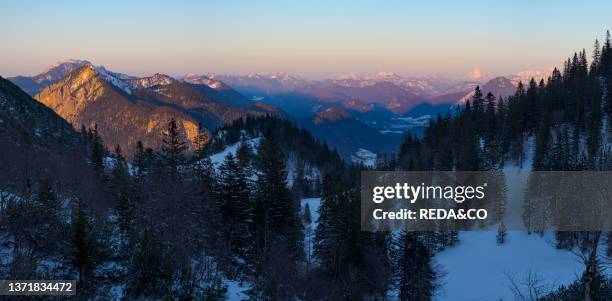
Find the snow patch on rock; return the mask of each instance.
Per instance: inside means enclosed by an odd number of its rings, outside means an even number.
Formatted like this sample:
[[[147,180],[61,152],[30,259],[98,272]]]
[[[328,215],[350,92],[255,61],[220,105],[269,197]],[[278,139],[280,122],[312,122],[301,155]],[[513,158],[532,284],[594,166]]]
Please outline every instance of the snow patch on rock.
[[[116,87],[128,94],[131,94],[132,92],[129,84],[120,79],[116,73],[111,72],[107,70],[102,66],[91,66],[98,72],[99,76]],[[128,75],[122,75],[122,77],[126,77]]]
[[[371,167],[375,167],[377,158],[376,154],[366,149],[360,148],[359,148],[354,155],[351,155],[351,161],[354,163],[360,163],[366,166]]]

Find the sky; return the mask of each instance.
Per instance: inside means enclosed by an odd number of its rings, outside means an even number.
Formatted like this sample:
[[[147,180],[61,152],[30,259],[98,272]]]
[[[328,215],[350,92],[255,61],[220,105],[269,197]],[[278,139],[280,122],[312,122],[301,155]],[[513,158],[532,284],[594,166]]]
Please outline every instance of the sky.
[[[41,1],[0,1],[0,76],[34,75],[56,62],[68,59],[85,59],[114,71],[137,75],[147,75],[159,72],[177,76],[189,73],[218,73],[235,74],[284,72],[312,79],[331,77],[353,72],[366,73],[388,71],[407,76],[437,75],[460,78],[477,68],[484,74],[503,75],[530,69],[542,70],[561,65],[563,60],[575,51],[585,48],[591,52],[594,39],[603,39],[606,30],[612,28],[612,1],[515,0],[475,1],[397,1],[393,0],[375,1],[356,0],[310,1],[241,1],[237,0],[217,1]]]

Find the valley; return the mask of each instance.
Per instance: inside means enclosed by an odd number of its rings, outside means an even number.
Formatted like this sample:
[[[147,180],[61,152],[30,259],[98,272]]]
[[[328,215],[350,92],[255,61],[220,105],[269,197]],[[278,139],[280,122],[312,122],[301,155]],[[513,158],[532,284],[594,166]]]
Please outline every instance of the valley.
[[[0,1],[0,192],[0,300],[159,301],[490,301],[612,301],[612,196],[609,191],[612,163],[612,35],[608,29],[612,2],[600,1],[327,1]],[[53,296],[33,289],[50,281],[69,282],[77,288],[73,296]],[[33,291],[6,292],[7,285],[31,280]]]
[[[188,139],[190,149],[194,149],[199,131],[210,140],[210,133],[221,126],[239,118],[268,114],[282,116],[311,131],[316,137],[325,141],[338,150],[347,161],[361,162],[358,152],[369,151],[381,158],[395,152],[406,134],[420,136],[430,119],[451,114],[463,103],[473,95],[473,88],[480,84],[485,94],[490,92],[497,97],[506,97],[512,94],[520,81],[533,74],[541,76],[546,74],[533,71],[483,81],[450,79],[432,76],[422,78],[404,77],[391,72],[379,72],[371,75],[349,74],[332,79],[309,80],[283,73],[238,75],[196,74],[174,77],[158,73],[148,77],[140,77],[112,71],[85,60],[73,59],[50,66],[39,75],[7,78],[38,100],[55,111],[78,130],[96,127],[108,149],[113,149],[118,145],[131,157],[139,138],[147,146],[157,148],[160,144],[161,125],[170,118],[178,119],[181,133]]]

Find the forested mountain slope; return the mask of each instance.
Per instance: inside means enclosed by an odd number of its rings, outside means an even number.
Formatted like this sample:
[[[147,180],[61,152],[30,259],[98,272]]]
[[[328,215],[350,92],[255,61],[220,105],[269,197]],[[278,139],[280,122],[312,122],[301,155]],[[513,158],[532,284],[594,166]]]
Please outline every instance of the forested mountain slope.
[[[104,194],[100,190],[99,184],[87,162],[87,148],[86,143],[79,134],[65,121],[51,110],[38,102],[6,79],[0,78],[0,143],[2,151],[0,158],[0,164],[2,168],[0,175],[0,190],[22,196],[32,193],[36,190],[41,181],[52,179],[62,188],[61,192],[71,196],[79,196],[102,201]]]
[[[507,171],[510,166],[537,171],[577,171],[584,170],[599,171],[610,170],[611,166],[609,126],[612,114],[612,100],[608,92],[612,86],[612,44],[609,32],[603,46],[596,42],[590,63],[585,51],[577,52],[565,62],[562,70],[554,69],[551,76],[538,82],[532,79],[529,83],[519,83],[516,92],[507,98],[496,98],[491,94],[484,95],[478,87],[455,116],[437,117],[425,130],[422,138],[408,137],[402,146],[397,168],[403,170],[414,170]],[[602,263],[609,259],[612,236],[603,232],[565,232],[543,233],[525,220],[532,217],[531,211],[544,209],[523,204],[521,210],[530,234],[538,233],[552,239],[551,243],[557,250],[576,254],[580,261],[580,273],[577,277],[558,276],[562,283],[555,283],[555,279],[543,278],[537,275],[552,275],[549,270],[529,272],[516,276],[526,280],[508,279],[508,283],[518,299],[530,296],[538,300],[608,300],[612,294],[612,288],[608,273],[604,272]],[[500,248],[505,248],[506,233],[501,223],[496,238]],[[458,258],[462,258],[460,251],[469,252],[471,247],[461,242],[461,246],[453,253]],[[482,243],[477,239],[485,239],[493,235],[478,235],[469,233],[471,243]],[[527,244],[528,236],[509,243]],[[514,260],[491,255],[490,260]],[[425,245],[429,241],[426,234],[421,234],[421,240]],[[512,241],[523,234],[513,234],[509,236]],[[457,282],[453,275],[453,287],[466,282]],[[508,291],[487,298],[508,295]],[[440,246],[437,242],[430,249],[434,251]],[[567,284],[568,279],[577,279],[573,283]],[[442,256],[447,264],[450,258]],[[540,266],[546,270],[554,267]],[[465,270],[455,271],[465,274]],[[551,287],[543,286],[552,283]]]

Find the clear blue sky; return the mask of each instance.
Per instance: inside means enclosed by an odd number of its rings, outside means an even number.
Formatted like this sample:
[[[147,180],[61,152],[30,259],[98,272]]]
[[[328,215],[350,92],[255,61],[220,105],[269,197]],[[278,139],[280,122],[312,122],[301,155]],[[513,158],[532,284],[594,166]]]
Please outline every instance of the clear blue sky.
[[[116,71],[142,75],[159,72],[175,75],[190,73],[240,73],[281,71],[313,78],[332,76],[350,72],[392,71],[405,75],[437,74],[451,76],[461,76],[478,66],[483,72],[502,75],[527,69],[541,69],[561,65],[562,60],[575,51],[585,48],[590,52],[595,38],[603,38],[606,29],[612,28],[612,1],[507,1],[501,0],[479,1],[328,1],[110,1],[20,1],[0,1],[0,75],[35,74],[54,62],[71,58],[87,59]]]

